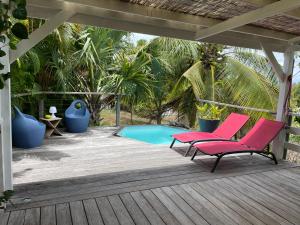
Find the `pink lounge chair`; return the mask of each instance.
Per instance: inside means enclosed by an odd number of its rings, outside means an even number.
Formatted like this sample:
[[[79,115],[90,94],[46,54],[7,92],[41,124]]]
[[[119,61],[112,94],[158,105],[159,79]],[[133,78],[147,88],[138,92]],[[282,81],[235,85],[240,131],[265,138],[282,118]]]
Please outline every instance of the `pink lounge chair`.
[[[192,147],[192,145],[198,142],[217,141],[226,141],[231,140],[234,135],[242,128],[249,119],[250,117],[247,115],[239,114],[235,113],[231,113],[224,121],[215,131],[211,133],[205,132],[188,132],[184,133],[176,134],[173,135],[174,140],[172,142],[170,146],[170,148],[172,148],[176,140],[183,143],[190,143],[190,147],[188,149],[185,154],[185,156],[187,156]]]
[[[274,154],[269,151],[269,145],[271,141],[275,138],[284,127],[284,122],[273,121],[261,118],[249,132],[238,142],[232,141],[213,142],[207,143],[199,143],[193,145],[196,149],[194,154],[191,159],[192,161],[197,153],[199,151],[205,154],[218,157],[211,171],[214,172],[221,158],[225,155],[239,153],[256,153],[265,157],[272,159],[277,165],[277,160]]]

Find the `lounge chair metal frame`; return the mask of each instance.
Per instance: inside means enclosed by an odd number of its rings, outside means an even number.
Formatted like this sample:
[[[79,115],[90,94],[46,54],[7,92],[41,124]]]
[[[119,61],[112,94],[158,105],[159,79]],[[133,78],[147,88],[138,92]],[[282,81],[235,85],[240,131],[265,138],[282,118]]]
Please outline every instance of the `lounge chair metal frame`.
[[[235,113],[231,113],[223,122],[212,134],[216,134],[214,135],[215,136],[210,138],[206,137],[203,139],[185,140],[187,141],[182,140],[178,140],[175,136],[170,146],[170,148],[172,148],[176,141],[176,140],[182,143],[189,143],[190,145],[184,155],[186,157],[195,143],[204,142],[224,141],[231,141],[237,134],[245,124],[246,124],[250,117],[247,115]],[[225,128],[228,124],[232,122],[232,120],[241,122],[239,124],[234,126],[234,132],[231,130],[230,132]],[[223,134],[224,136],[224,127],[226,131],[227,130],[225,135],[226,136],[222,137]],[[231,134],[228,137],[228,132]],[[221,136],[220,133],[220,132],[223,133]],[[201,132],[204,133],[209,133],[207,132]],[[219,133],[217,135],[216,131],[217,132]]]
[[[218,138],[220,139],[209,139],[201,140],[197,140],[190,142],[182,142],[178,140],[175,138],[174,138],[170,146],[171,150],[173,146],[176,141],[176,140],[182,143],[189,143],[190,145],[185,154],[184,155],[185,158],[193,147],[194,144],[197,143],[206,142],[210,141],[208,142],[215,141],[229,141],[231,140],[224,139]]]
[[[211,171],[212,173],[215,171],[218,164],[223,156],[227,155],[243,153],[250,153],[251,155],[254,153],[261,155],[270,159],[274,161],[275,165],[279,164],[278,163],[278,162],[274,153],[270,152],[270,145],[268,145],[265,151],[250,150],[244,151],[246,150],[237,150],[233,152],[222,153],[218,154],[210,155],[211,156],[216,156],[217,158]],[[194,153],[191,159],[191,160],[195,160],[194,159],[198,152],[199,151],[205,154],[205,153],[200,150],[202,149],[197,148]],[[194,146],[192,144],[189,150]],[[271,157],[269,156],[270,154],[271,156]]]

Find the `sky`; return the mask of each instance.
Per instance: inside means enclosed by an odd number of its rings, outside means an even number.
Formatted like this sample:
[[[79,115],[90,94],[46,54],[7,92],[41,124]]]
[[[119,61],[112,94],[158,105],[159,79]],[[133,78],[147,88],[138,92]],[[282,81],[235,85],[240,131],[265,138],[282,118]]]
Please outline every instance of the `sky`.
[[[143,39],[149,41],[156,37],[158,36],[155,36],[151,35],[136,33],[132,33],[131,39],[135,44],[138,40]],[[300,66],[299,68],[300,59],[298,58],[297,60],[296,58],[294,70],[293,83],[297,83],[300,82]],[[274,54],[276,58],[281,65],[283,65],[284,58],[282,53],[276,53]],[[261,51],[259,51],[259,54],[263,55],[265,54]]]

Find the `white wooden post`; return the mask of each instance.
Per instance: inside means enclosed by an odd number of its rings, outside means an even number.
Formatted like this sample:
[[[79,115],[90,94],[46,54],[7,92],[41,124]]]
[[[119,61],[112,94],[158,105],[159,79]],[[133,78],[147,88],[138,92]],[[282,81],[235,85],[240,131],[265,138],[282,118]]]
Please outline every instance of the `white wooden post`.
[[[284,76],[282,82],[280,79],[280,89],[277,110],[276,120],[286,122],[287,117],[286,112],[286,107],[285,105],[289,92],[290,85],[289,76],[293,74],[294,62],[294,51],[292,47],[289,47],[284,54],[284,65],[283,70]],[[286,132],[282,131],[274,141],[272,150],[278,159],[283,159],[284,153],[284,145]]]
[[[10,79],[6,79],[4,88],[0,90],[0,119],[1,127],[0,150],[0,192],[7,190],[13,190],[12,163],[12,147],[11,124],[11,98]],[[9,48],[5,42],[6,47],[2,48],[6,53],[5,56],[0,58],[0,62],[6,66],[0,73],[6,73],[10,72],[9,53]]]

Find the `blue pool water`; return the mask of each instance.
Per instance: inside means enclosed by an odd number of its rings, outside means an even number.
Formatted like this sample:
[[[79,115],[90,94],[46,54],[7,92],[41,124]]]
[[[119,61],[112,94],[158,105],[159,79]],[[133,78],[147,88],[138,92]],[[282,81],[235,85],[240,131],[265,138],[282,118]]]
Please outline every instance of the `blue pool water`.
[[[181,128],[176,128],[167,126],[159,125],[137,125],[135,126],[128,126],[121,129],[118,133],[118,135],[124,137],[133,139],[153,144],[169,144],[171,143],[173,139],[171,135],[179,133],[188,132],[189,130]]]

